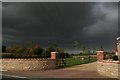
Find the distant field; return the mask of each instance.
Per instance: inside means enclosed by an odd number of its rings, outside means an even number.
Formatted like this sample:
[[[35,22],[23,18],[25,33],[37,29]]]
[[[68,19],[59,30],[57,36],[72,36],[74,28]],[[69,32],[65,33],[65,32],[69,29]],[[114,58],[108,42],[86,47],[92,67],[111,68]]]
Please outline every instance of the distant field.
[[[74,66],[77,65],[84,64],[92,62],[95,62],[96,60],[96,58],[95,57],[91,57],[89,62],[89,58],[85,58],[83,61],[81,58],[66,58],[66,67]]]

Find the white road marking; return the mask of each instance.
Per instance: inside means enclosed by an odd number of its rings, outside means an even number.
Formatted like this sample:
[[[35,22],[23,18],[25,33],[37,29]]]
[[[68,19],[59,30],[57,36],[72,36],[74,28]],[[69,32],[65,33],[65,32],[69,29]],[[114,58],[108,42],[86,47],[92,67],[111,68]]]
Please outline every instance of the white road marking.
[[[12,75],[3,74],[1,75],[10,77],[19,78],[26,78],[28,77],[24,77]]]

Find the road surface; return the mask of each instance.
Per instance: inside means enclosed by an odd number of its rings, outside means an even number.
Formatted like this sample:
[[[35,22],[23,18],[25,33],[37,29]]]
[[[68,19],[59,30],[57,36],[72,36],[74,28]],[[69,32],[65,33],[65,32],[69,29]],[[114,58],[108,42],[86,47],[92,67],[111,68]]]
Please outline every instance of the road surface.
[[[12,80],[17,78],[21,80],[54,80],[58,79],[56,80],[61,80],[61,78],[64,80],[72,80],[70,79],[74,80],[72,79],[78,80],[76,79],[81,80],[118,80],[116,79],[112,79],[105,76],[100,75],[97,71],[96,62],[91,63],[87,64],[86,64],[74,66],[72,67],[60,69],[51,70],[39,71],[3,71],[3,80],[5,79],[6,80],[5,78],[12,78]]]

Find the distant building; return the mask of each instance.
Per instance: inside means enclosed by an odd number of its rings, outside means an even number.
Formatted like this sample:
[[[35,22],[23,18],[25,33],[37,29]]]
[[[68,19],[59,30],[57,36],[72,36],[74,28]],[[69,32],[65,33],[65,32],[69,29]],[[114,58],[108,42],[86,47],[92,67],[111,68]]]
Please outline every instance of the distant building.
[[[120,37],[117,38],[117,43],[118,55],[119,61],[120,59]]]

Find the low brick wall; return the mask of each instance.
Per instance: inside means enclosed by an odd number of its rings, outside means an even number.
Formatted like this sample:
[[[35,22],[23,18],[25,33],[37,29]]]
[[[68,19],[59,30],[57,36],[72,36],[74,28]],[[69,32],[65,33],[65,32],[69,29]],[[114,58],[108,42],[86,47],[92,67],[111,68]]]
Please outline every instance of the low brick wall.
[[[23,71],[26,70],[24,71],[29,70],[44,70],[53,69],[57,68],[56,61],[57,60],[48,59],[50,58],[46,59],[47,58],[43,59],[0,59],[0,62],[2,62],[2,65],[0,63],[0,69],[2,67],[2,70],[21,70]]]
[[[120,80],[120,63],[118,62],[108,61],[104,60],[102,61],[97,61],[97,71],[102,75],[107,76],[113,78],[119,78]]]

